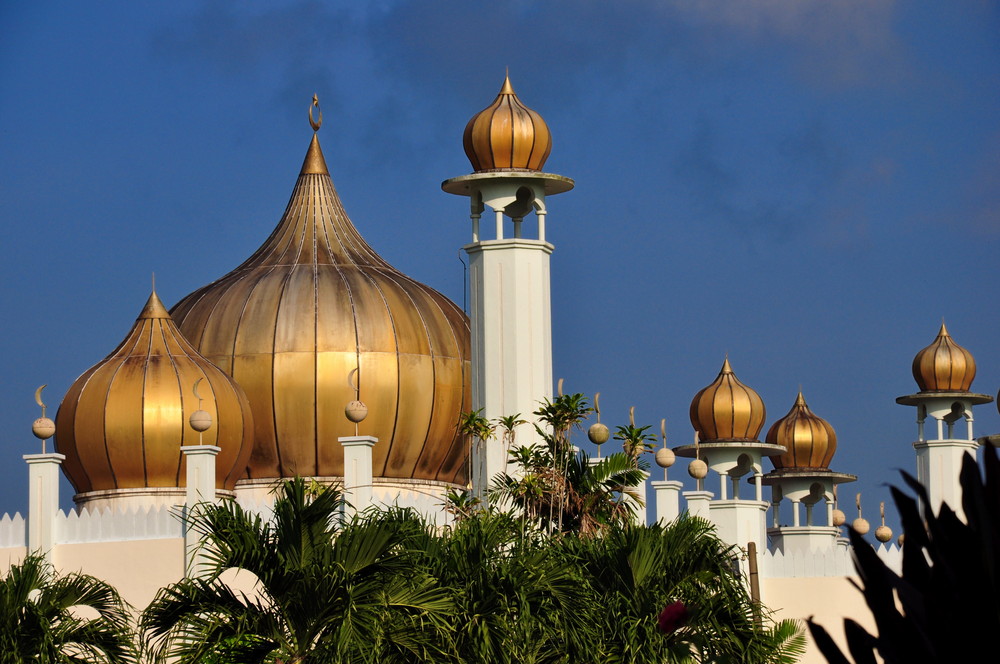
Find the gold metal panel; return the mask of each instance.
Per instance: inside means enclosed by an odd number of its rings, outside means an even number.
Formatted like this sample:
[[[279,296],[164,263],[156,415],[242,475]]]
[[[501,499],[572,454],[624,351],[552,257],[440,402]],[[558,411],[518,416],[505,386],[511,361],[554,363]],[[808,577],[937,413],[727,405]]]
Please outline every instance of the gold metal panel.
[[[183,387],[186,380],[181,381],[176,365],[168,356],[150,355],[144,370],[144,397],[141,408],[142,440],[146,470],[146,484],[136,486],[167,487],[182,486],[184,477],[180,476],[181,454],[180,448],[186,426],[180,393],[192,389]],[[118,461],[113,459],[116,470],[120,467]],[[198,371],[197,377],[202,377]]]
[[[228,326],[229,334],[236,336],[229,350],[233,355],[256,354],[269,354],[273,352],[276,326],[281,297],[288,274],[288,268],[262,268],[254,272],[255,279],[241,286],[242,291],[246,292],[246,296],[233,297],[238,303],[238,315],[228,312],[224,318],[222,314],[217,315],[220,326]],[[257,399],[250,397],[251,405],[257,410]],[[237,376],[237,382],[246,390],[250,389]]]
[[[461,368],[463,379],[463,387],[462,404],[458,411],[453,417],[453,421],[446,432],[442,442],[450,441],[448,454],[438,475],[439,480],[453,482],[464,485],[468,482],[468,459],[469,451],[464,437],[459,435],[457,431],[458,414],[471,410],[471,363],[467,360],[462,360]]]
[[[80,396],[92,373],[96,371],[95,367],[90,369],[78,378],[71,386],[59,407],[56,417],[56,434],[54,442],[56,451],[66,457],[62,465],[62,469],[78,493],[92,490],[91,481],[85,470],[80,457],[75,434],[77,409]]]
[[[146,477],[143,444],[143,386],[146,363],[141,355],[133,355],[121,364],[107,392],[104,427],[107,455],[114,474],[114,486],[109,488],[132,488],[146,486]]]
[[[72,425],[75,430],[75,445],[92,490],[103,490],[116,488],[115,478],[110,463],[105,442],[105,412],[108,388],[123,361],[115,360],[98,366],[89,379],[87,389],[82,390],[76,409],[76,417]]]
[[[275,427],[281,433],[277,443],[280,456],[282,476],[314,476],[317,472],[315,403],[316,383],[315,353],[303,352],[284,352],[274,354],[274,378],[273,391]]]
[[[455,331],[438,301],[440,295],[436,298],[423,287],[413,282],[409,282],[402,285],[421,314],[422,319],[429,344],[429,350],[434,355],[455,358],[460,358],[460,344]]]
[[[392,318],[393,329],[396,339],[399,354],[417,354],[426,355],[430,353],[427,330],[423,320],[423,313],[415,304],[400,284],[395,279],[383,278],[378,283],[380,290],[388,305]],[[427,385],[433,384],[429,381]]]
[[[450,451],[450,443],[454,435],[455,423],[455,414],[461,408],[464,389],[462,382],[462,374],[461,361],[455,358],[433,357],[434,374],[432,406],[427,438],[420,452],[414,472],[414,476],[437,478]]]
[[[380,353],[371,352],[360,354],[358,378],[361,398],[369,407],[369,413],[366,419],[360,423],[359,434],[377,436],[380,440],[373,450],[373,475],[378,476],[385,476],[390,452],[396,445],[401,444],[397,432],[408,424],[402,420],[396,421],[399,408],[400,393],[398,357],[395,353]]]
[[[253,447],[253,423],[250,405],[244,393],[235,386],[228,383],[228,376],[208,368],[206,373],[215,374],[210,379],[213,384],[221,384],[231,389],[220,389],[215,392],[216,412],[214,419],[217,423],[218,435],[214,443],[223,450],[219,453],[220,462],[217,466],[217,486],[230,490],[234,488],[236,481],[244,477]]]
[[[319,352],[316,358],[316,369],[318,378],[315,413],[317,422],[317,437],[316,442],[319,474],[323,476],[343,476],[343,451],[338,441],[339,436],[354,435],[354,425],[347,420],[345,414],[345,406],[355,398],[354,390],[347,385],[347,376],[357,365],[356,353],[351,352]],[[380,447],[388,447],[389,441],[382,441],[376,446],[375,455]],[[377,407],[382,411],[386,410],[380,402]],[[390,411],[394,413],[394,406]]]
[[[206,328],[218,302],[227,294],[228,288],[234,280],[230,278],[221,280],[209,287],[204,288],[191,294],[171,311],[172,317],[187,339],[206,356],[214,353],[225,352],[231,352],[231,348],[220,347],[210,348],[204,337]]]
[[[353,356],[357,350],[357,333],[355,327],[354,311],[351,306],[351,294],[346,281],[338,269],[331,266],[323,266],[317,271],[316,292],[317,309],[316,324],[316,349],[321,352],[350,352]],[[320,371],[320,375],[325,375],[325,371]]]
[[[297,265],[292,268],[282,293],[275,326],[273,346],[275,353],[294,352],[303,352],[314,353],[316,349],[316,292],[312,266]]]
[[[970,352],[953,341],[943,322],[938,335],[932,344],[918,352],[913,361],[912,373],[921,391],[939,391],[966,392],[970,389],[976,374],[976,363]]]
[[[358,347],[361,352],[397,352],[397,335],[394,331],[393,320],[380,288],[374,287],[372,278],[356,269],[342,272],[352,293],[352,301],[358,339]]]
[[[281,477],[272,403],[272,387],[273,355],[260,353],[254,354],[237,355],[234,359],[233,377],[244,390],[253,411],[254,439],[253,451],[248,466],[249,478],[274,478]]]
[[[417,460],[426,438],[432,410],[434,377],[432,359],[425,355],[407,354],[399,353],[399,391],[407,398],[399,400],[397,423],[393,443],[386,466],[386,477],[413,477]]]

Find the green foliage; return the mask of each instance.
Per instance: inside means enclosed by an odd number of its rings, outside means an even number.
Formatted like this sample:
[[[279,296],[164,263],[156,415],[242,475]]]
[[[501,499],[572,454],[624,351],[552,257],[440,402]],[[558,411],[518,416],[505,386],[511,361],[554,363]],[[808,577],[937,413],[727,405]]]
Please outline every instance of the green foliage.
[[[973,456],[965,456],[960,475],[965,524],[946,503],[934,515],[925,488],[908,474],[902,473],[905,482],[918,497],[919,503],[893,486],[892,493],[899,511],[905,535],[902,576],[890,571],[867,542],[853,530],[850,535],[867,605],[875,620],[877,633],[872,635],[850,618],[845,620],[845,631],[851,657],[859,664],[873,663],[875,651],[885,663],[981,661],[992,648],[992,640],[1000,631],[1000,469],[996,451],[988,445],[984,453],[985,481]],[[809,626],[814,638],[830,663],[845,664],[849,661],[822,627],[810,621]]]
[[[652,450],[655,446],[656,436],[646,432],[650,429],[650,425],[639,427],[629,424],[629,425],[616,427],[616,432],[613,439],[622,441],[625,454],[636,460],[643,453]]]
[[[361,515],[338,528],[338,517],[343,502],[338,491],[326,491],[310,496],[304,481],[294,480],[283,484],[270,522],[248,513],[235,504],[208,505],[195,517],[198,529],[203,533],[213,572],[204,579],[187,579],[163,589],[142,616],[142,624],[156,655],[179,663],[200,662],[207,658],[237,657],[243,663],[281,661],[333,663],[427,661],[439,657],[453,603],[432,578],[413,569],[407,555],[407,544],[413,532],[399,521],[376,513]],[[230,567],[253,573],[257,582],[252,592],[238,592],[219,577]]]
[[[136,661],[127,607],[114,588],[105,582],[90,576],[76,573],[60,576],[38,555],[29,555],[20,564],[12,566],[0,583],[0,661],[12,664],[29,663],[103,663],[116,664]]]

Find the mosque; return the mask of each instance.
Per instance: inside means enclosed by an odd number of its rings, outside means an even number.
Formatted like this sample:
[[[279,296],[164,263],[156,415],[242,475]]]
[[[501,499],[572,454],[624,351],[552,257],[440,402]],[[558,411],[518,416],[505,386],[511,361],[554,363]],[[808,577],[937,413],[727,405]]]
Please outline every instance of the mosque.
[[[297,476],[342,483],[353,506],[396,505],[415,508],[439,524],[449,521],[443,506],[448,491],[482,491],[492,476],[508,468],[503,445],[470,445],[455,427],[462,413],[480,409],[486,418],[536,411],[538,402],[553,397],[550,260],[554,247],[545,239],[549,198],[573,189],[572,179],[542,171],[553,142],[543,118],[521,102],[507,78],[495,100],[468,122],[463,143],[474,172],[443,181],[442,190],[467,199],[470,213],[469,272],[470,314],[433,289],[393,269],[359,234],[340,202],[317,137],[323,120],[315,96],[308,112],[313,134],[287,207],[269,238],[242,264],[168,308],[153,291],[124,340],[108,339],[110,354],[78,377],[64,397],[54,421],[42,415],[32,429],[43,441],[54,436],[56,452],[26,455],[31,490],[28,517],[4,515],[0,522],[0,565],[6,566],[32,550],[42,552],[62,571],[81,570],[112,582],[134,606],[146,606],[157,590],[192,570],[192,533],[185,533],[176,511],[205,500],[235,499],[247,508],[266,512],[272,486],[282,479]],[[864,601],[846,579],[855,573],[841,527],[848,518],[837,504],[837,487],[857,478],[831,469],[838,438],[831,424],[811,411],[802,393],[764,435],[765,406],[757,392],[739,380],[727,356],[717,377],[693,397],[690,409],[694,443],[655,451],[663,479],[650,478],[647,519],[668,521],[685,511],[713,521],[723,539],[745,550],[744,570],[759,582],[761,600],[782,618],[811,616],[838,633],[845,614],[865,623]],[[896,401],[917,408],[916,456],[918,475],[935,502],[959,505],[958,470],[962,457],[987,441],[973,435],[973,407],[994,399],[971,391],[976,363],[942,325],[936,339],[913,358],[913,374],[919,390]],[[901,552],[884,524],[874,529],[883,559],[898,569]],[[76,511],[59,511],[58,473],[63,472],[75,489]],[[667,475],[680,457],[690,459],[683,482]],[[519,429],[518,443],[528,444],[538,437],[530,424]],[[866,533],[870,524],[859,516],[852,525]],[[824,661],[813,651],[806,661]]]

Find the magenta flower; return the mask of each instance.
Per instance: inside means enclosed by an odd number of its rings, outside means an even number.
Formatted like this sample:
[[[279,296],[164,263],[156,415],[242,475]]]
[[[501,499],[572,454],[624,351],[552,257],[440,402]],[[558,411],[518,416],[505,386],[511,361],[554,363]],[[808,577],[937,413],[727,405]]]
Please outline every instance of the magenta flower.
[[[683,602],[678,600],[666,605],[660,613],[658,617],[658,626],[660,631],[666,634],[671,634],[681,627],[685,625],[689,617],[689,613],[686,606]]]

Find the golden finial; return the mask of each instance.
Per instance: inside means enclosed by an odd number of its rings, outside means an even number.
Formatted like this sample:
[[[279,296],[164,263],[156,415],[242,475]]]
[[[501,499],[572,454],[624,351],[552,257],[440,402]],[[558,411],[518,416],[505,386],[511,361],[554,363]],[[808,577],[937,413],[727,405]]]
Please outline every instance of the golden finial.
[[[151,271],[151,280],[152,292],[156,293],[156,284],[155,271]]]
[[[505,80],[502,86],[502,88],[499,94],[503,95],[506,94],[511,95],[515,94],[515,93],[509,78],[509,67],[505,67]]]
[[[55,434],[55,424],[51,419],[46,417],[46,405],[42,400],[42,391],[48,384],[43,384],[35,391],[35,400],[42,410],[41,417],[33,421],[32,430],[34,436],[42,441],[42,453],[46,454],[46,440]]]
[[[315,133],[320,129],[323,121],[323,117],[318,100],[318,96],[314,93],[309,109],[309,122]],[[313,106],[318,110],[318,120],[313,120]]]
[[[355,424],[355,435],[358,435],[358,424],[365,419],[368,413],[368,408],[360,399],[360,391],[359,384],[354,380],[355,376],[359,374],[359,370],[356,366],[348,375],[348,386],[354,390],[355,394],[355,399],[348,403],[345,409],[345,415],[347,419]]]
[[[192,393],[198,401],[198,409],[189,417],[189,424],[193,430],[199,433],[199,444],[202,444],[202,434],[212,426],[212,418],[210,414],[202,408],[203,399],[198,390],[199,385],[205,378],[199,377],[194,383],[192,389]]]
[[[600,445],[604,443],[609,439],[610,435],[608,427],[600,422],[600,415],[599,398],[600,394],[599,392],[594,395],[594,408],[597,418],[597,422],[588,428],[588,437],[593,444],[597,445],[598,454],[598,458],[601,459]]]

